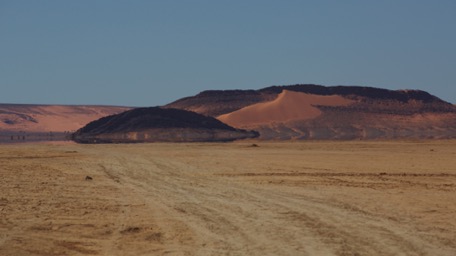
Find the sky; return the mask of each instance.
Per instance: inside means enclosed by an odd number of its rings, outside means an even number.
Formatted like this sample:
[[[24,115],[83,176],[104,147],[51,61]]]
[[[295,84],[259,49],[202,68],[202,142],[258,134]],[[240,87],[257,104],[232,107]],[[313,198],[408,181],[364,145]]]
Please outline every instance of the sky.
[[[269,86],[311,83],[325,85],[356,85],[395,89],[418,89],[427,91],[451,103],[456,103],[456,0],[425,1],[417,0],[334,0],[303,1],[291,0],[152,0],[148,1],[84,0],[73,1],[65,0],[46,1],[0,0],[0,103],[121,105],[126,106],[153,106],[166,104],[183,97],[194,95],[204,90],[237,89],[257,89]]]

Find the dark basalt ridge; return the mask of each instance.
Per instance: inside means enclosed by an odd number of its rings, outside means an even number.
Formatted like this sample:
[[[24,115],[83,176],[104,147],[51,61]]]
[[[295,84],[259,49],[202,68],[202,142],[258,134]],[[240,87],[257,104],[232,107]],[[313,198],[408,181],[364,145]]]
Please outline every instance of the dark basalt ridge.
[[[136,108],[122,113],[101,118],[88,124],[74,133],[71,138],[78,143],[123,143],[146,142],[200,142],[223,141],[231,141],[239,139],[253,138],[258,136],[258,132],[237,129],[223,123],[217,119],[192,112],[178,109],[165,109],[158,107],[150,107],[146,108]]]
[[[390,100],[394,101],[407,102],[411,100],[415,100],[427,103],[445,103],[444,101],[424,91],[418,90],[391,90],[380,88],[360,86],[326,86],[310,84],[297,84],[299,85],[279,86],[273,86],[258,90],[261,92],[266,92],[270,93],[273,92],[278,94],[285,90],[300,92],[311,94],[329,96],[329,95],[352,96],[359,96],[374,100]]]
[[[424,91],[418,90],[391,90],[379,88],[360,86],[326,86],[311,84],[299,84],[295,85],[273,86],[257,90],[214,90],[204,91],[194,96],[182,98],[163,107],[168,108],[172,108],[183,109],[214,117],[232,112],[253,104],[270,101],[274,99],[284,90],[327,96],[334,95],[338,95],[368,103],[383,101],[395,102],[404,104],[413,101],[426,104],[426,107],[431,108],[436,111],[452,111],[455,107],[451,104],[440,99]]]

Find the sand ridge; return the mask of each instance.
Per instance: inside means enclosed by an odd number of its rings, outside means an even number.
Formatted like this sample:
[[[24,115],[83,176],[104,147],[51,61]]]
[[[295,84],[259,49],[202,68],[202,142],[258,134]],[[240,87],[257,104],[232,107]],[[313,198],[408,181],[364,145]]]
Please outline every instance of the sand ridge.
[[[130,109],[129,107],[103,106],[92,106],[48,105],[16,105],[0,105],[0,131],[14,131],[37,132],[55,132],[74,131],[82,127],[88,123],[99,118],[121,112]]]
[[[235,127],[247,127],[256,125],[276,123],[280,123],[297,120],[308,120],[318,117],[322,112],[315,106],[345,106],[355,102],[338,95],[325,96],[309,94],[298,92],[283,90],[274,101],[259,103],[245,107],[239,110],[216,117],[221,121]]]

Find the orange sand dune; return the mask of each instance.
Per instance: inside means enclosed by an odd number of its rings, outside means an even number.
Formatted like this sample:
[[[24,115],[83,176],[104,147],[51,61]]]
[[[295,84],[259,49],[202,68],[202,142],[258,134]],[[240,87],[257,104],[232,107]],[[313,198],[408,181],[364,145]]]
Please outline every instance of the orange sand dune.
[[[327,96],[322,96],[284,90],[275,100],[268,102],[260,103],[248,106],[237,111],[219,116],[218,119],[232,126],[239,127],[246,127],[263,124],[280,123],[296,120],[307,120],[315,118],[319,116],[322,112],[315,105],[326,106],[345,106],[355,102],[337,95]]]

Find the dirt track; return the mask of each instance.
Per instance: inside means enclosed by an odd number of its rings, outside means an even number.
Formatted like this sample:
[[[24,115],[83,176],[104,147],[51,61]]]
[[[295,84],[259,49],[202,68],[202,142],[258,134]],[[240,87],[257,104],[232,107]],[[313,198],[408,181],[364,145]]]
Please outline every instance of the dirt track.
[[[260,147],[250,147],[251,143],[207,144],[58,145],[33,144],[25,145],[5,145],[0,147],[0,255],[269,255],[456,255],[456,141],[432,142],[342,142],[258,143]],[[84,180],[89,175],[93,180]]]

